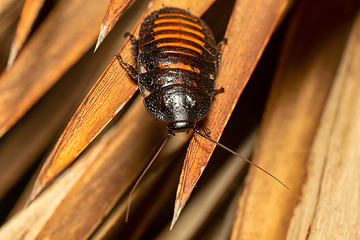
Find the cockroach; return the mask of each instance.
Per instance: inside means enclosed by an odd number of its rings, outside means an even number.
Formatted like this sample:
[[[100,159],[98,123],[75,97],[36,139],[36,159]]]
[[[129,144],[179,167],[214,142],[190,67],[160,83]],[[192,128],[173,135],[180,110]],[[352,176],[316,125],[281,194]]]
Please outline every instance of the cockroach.
[[[217,46],[212,32],[204,21],[185,10],[169,7],[165,7],[147,16],[141,26],[138,39],[130,34],[126,34],[132,41],[134,56],[137,63],[137,70],[122,59],[119,53],[116,55],[121,65],[125,68],[132,78],[137,81],[141,94],[144,98],[144,104],[147,110],[154,118],[167,124],[168,134],[162,145],[135,184],[130,194],[126,222],[128,218],[131,195],[138,183],[162,149],[169,138],[176,133],[193,131],[224,149],[241,158],[268,174],[287,188],[289,188],[274,176],[242,156],[204,134],[196,128],[197,123],[203,120],[209,111],[214,94],[222,90],[215,90],[215,80],[220,61],[221,49],[226,40],[221,41]]]

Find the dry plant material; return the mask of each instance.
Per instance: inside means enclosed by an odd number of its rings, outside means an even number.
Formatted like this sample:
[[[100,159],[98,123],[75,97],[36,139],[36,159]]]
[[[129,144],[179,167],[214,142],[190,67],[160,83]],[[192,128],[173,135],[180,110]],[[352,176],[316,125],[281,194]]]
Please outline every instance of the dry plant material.
[[[334,83],[328,100],[326,104],[311,152],[307,166],[308,175],[301,192],[302,198],[301,202],[297,205],[288,230],[287,239],[360,239],[359,225],[360,211],[358,206],[360,195],[360,169],[359,165],[360,153],[358,144],[360,140],[360,96],[358,91],[360,87],[359,77],[360,73],[360,14],[358,13],[357,18],[354,24]]]
[[[50,148],[52,148],[74,113],[98,78],[107,66],[113,57],[115,53],[126,39],[123,35],[124,29],[132,29],[146,7],[147,3],[137,3],[134,7],[126,16],[127,22],[121,22],[114,33],[108,40],[106,45],[102,46],[101,50],[94,55],[91,48],[60,80],[17,124],[5,135],[0,140],[0,198],[4,197],[8,190],[17,186],[16,184],[36,161],[40,158],[43,160],[44,155],[48,156]],[[16,209],[22,209],[29,194],[32,189],[28,189],[22,198],[18,200]],[[37,176],[34,177],[28,187],[30,188]],[[14,32],[16,26],[13,24]]]
[[[109,213],[119,199],[138,175],[142,168],[147,164],[147,160],[158,148],[166,134],[166,130],[161,123],[155,121],[146,111],[143,106],[140,96],[120,121],[88,151],[55,183],[27,208],[12,218],[0,231],[0,235],[7,239],[85,239],[90,236]],[[158,140],[154,142],[154,135]],[[142,125],[137,125],[140,120]]]
[[[123,201],[120,201],[111,212],[108,218],[104,220],[100,227],[96,231],[94,235],[94,239],[116,239],[111,232],[115,231],[117,236],[120,236],[125,239],[131,238],[136,239],[141,239],[141,237],[154,223],[155,218],[159,223],[161,220],[158,216],[159,212],[164,212],[164,206],[169,203],[169,192],[174,194],[176,185],[178,180],[179,170],[181,168],[182,154],[175,154],[187,144],[190,138],[189,135],[183,134],[170,139],[166,146],[160,154],[153,166],[147,173],[142,180],[132,196],[132,200],[129,221],[126,223],[124,219],[128,204],[128,193],[122,196]],[[143,165],[148,164],[150,155],[148,154],[144,159],[140,160]],[[155,139],[160,143],[164,139],[164,135]],[[160,124],[165,134],[166,129]],[[158,178],[161,173],[161,179]],[[144,109],[142,103],[142,111]],[[154,141],[153,136],[151,141]],[[165,220],[170,220],[170,218]],[[167,231],[169,231],[167,226]]]
[[[334,116],[328,125],[334,126],[332,133],[326,131],[330,139],[320,135],[326,130],[320,129],[315,144],[311,145],[322,110],[319,105],[324,104],[347,34],[340,9],[344,7],[339,1],[323,4],[310,2],[304,7],[300,1],[296,6],[302,8],[304,19],[296,16],[297,25],[293,21],[288,29],[289,35],[283,49],[285,53],[280,65],[283,72],[278,73],[268,108],[266,120],[262,128],[263,134],[260,139],[255,159],[260,160],[259,165],[270,171],[291,187],[291,191],[286,190],[266,175],[255,169],[250,170],[250,185],[246,185],[245,194],[233,230],[233,238],[262,239],[284,239],[286,234],[289,240],[294,236],[305,239],[308,229],[312,238],[324,238],[329,233],[336,235],[335,231],[352,239],[357,239],[357,198],[358,169],[356,144],[359,140],[358,127],[356,120],[358,110],[357,81],[343,81],[358,76],[358,54],[355,46],[346,52],[344,63],[351,71],[342,70],[331,95],[335,96],[335,88],[341,92],[335,109],[342,116]],[[35,202],[12,219],[0,229],[0,238],[9,239],[42,239],[47,238],[70,239],[95,238],[99,236],[108,236],[105,228],[103,234],[93,235],[121,196],[127,197],[126,190],[156,149],[154,142],[165,137],[159,133],[166,128],[160,125],[154,132],[146,132],[155,125],[150,124],[138,129],[144,119],[134,121],[134,129],[128,129],[128,125],[121,127],[128,130],[123,137],[119,136],[123,129],[119,129],[106,140],[101,139],[76,163]],[[269,39],[270,33],[260,30],[263,24],[276,24],[266,21],[252,25],[247,22],[252,19],[246,16],[254,11],[244,0],[236,4],[244,6],[244,13],[236,16],[242,19],[236,41],[241,41],[242,36],[248,36],[246,41],[252,41],[257,45],[257,39]],[[252,69],[254,60],[247,55],[248,50],[252,51],[251,44],[233,58],[228,57],[231,51],[239,52],[237,47],[229,45],[232,41],[225,48],[223,61],[230,61],[221,65],[218,80],[225,74],[232,75],[230,71],[241,72],[233,81],[237,82],[241,76],[247,75],[235,62],[241,60],[240,64],[250,64],[245,69]],[[152,218],[158,206],[144,208],[145,218],[138,218],[130,214],[130,224],[136,225],[135,230],[129,234],[129,223],[125,225],[122,220],[126,203],[122,203],[115,220],[122,223],[122,232],[141,239],[140,235],[150,230],[146,222],[158,222],[162,217]],[[190,6],[190,12],[198,16],[208,8],[201,2],[192,1],[176,6],[186,9]],[[27,76],[32,76],[31,68],[18,66],[17,60],[9,73],[19,75],[28,83]],[[53,67],[47,71],[48,64],[43,66],[45,76],[54,79],[52,73],[60,77],[67,68],[60,64],[59,69]],[[18,60],[25,66],[31,62],[26,44]],[[122,155],[132,150],[136,143],[140,144],[134,154],[138,154],[139,150],[148,152],[137,155],[138,160],[134,160],[132,153],[124,159]],[[314,25],[315,32],[299,31],[297,27],[301,22],[305,25]],[[106,73],[114,74],[121,70],[114,60]],[[218,95],[213,104],[215,104],[228,93],[229,87],[220,84],[216,87],[225,87],[225,93]],[[325,166],[317,159],[319,154],[328,154],[329,159]],[[305,162],[311,146],[314,159],[310,159],[309,166],[305,170]],[[260,35],[251,38],[247,32],[247,24]],[[310,175],[311,171],[320,165],[321,170],[317,172],[315,183]],[[323,14],[328,11],[328,5],[339,11],[331,11],[332,18],[328,19]],[[134,194],[133,213],[139,211],[136,207],[140,194]],[[344,219],[338,226],[333,226],[326,221],[335,219]],[[162,193],[160,204],[165,202],[162,197],[172,195],[168,189]],[[215,129],[209,121],[204,124],[209,127],[213,138]],[[94,28],[92,42],[96,39],[99,21]],[[327,149],[318,152],[320,139]],[[124,56],[126,61],[131,61],[131,49]],[[156,2],[152,9],[160,9],[163,2]],[[221,69],[232,61],[236,67]],[[145,133],[150,142],[137,138]],[[9,74],[2,73],[0,81],[9,78]],[[257,59],[261,51],[254,51],[252,56]],[[141,102],[132,107],[144,110]],[[36,34],[46,28],[42,27],[35,31],[35,39],[39,38]],[[39,54],[34,51],[32,56],[39,61]],[[358,40],[352,40],[348,46],[354,46]],[[300,188],[304,181],[306,185],[300,194]],[[130,134],[131,130],[138,130],[135,136]],[[304,194],[312,201],[309,206]],[[330,113],[322,117],[325,123]],[[110,228],[118,228],[117,223],[113,223]],[[145,111],[143,116],[153,120]],[[262,20],[263,13],[255,15]],[[101,19],[106,8],[99,13]],[[32,38],[29,46],[35,46]],[[346,123],[350,115],[350,127]],[[144,178],[144,188],[147,188],[147,182]],[[41,56],[49,61],[47,54]],[[287,229],[291,216],[291,227]],[[297,203],[299,208],[292,211]],[[278,80],[284,77],[289,81]],[[166,7],[173,5],[165,2]],[[269,9],[277,4],[270,4]],[[14,108],[6,107],[11,112]],[[312,20],[316,16],[320,17],[316,20]],[[73,63],[78,60],[74,56]],[[15,68],[19,69],[15,72],[11,72]],[[160,186],[167,186],[168,182]],[[318,205],[322,208],[313,208]],[[305,80],[301,81],[299,75]],[[291,54],[295,59],[291,60]],[[321,186],[321,192],[317,189]],[[349,203],[344,201],[351,199]]]
[[[126,72],[119,64],[115,57],[83,102],[71,120],[61,136],[47,159],[41,172],[40,173],[30,197],[29,202],[33,201],[67,166],[75,160],[77,156],[81,153],[109,122],[122,108],[133,95],[139,87],[134,82],[130,80]],[[125,60],[132,59],[132,47],[128,43],[121,52],[121,54]],[[153,1],[152,7],[147,10],[139,21],[139,25],[147,14],[161,4]],[[197,4],[193,9],[201,12],[200,8],[206,6],[211,5],[212,1],[204,2],[203,0],[202,5]],[[183,5],[190,6],[189,2],[183,2]]]
[[[23,1],[13,0],[8,0],[6,1],[4,0],[0,2],[0,23],[1,21],[0,28],[0,36],[9,29],[10,26],[17,20],[19,15],[20,15],[23,3]]]
[[[260,172],[251,168],[248,175],[249,179],[240,199],[232,233],[232,239],[285,239],[289,223],[295,206],[299,201],[300,190],[306,178],[306,163],[327,97],[332,84],[347,37],[350,25],[354,17],[354,9],[344,5],[342,1],[333,1],[325,6],[323,3],[311,1],[300,1],[289,23],[280,61],[268,102],[265,116],[262,125],[258,143],[255,149],[253,161],[273,173],[281,179],[290,187],[289,191],[272,182]],[[353,0],[352,5],[358,5]]]
[[[29,202],[33,201],[59,174],[63,172],[66,167],[73,162],[76,158],[92,141],[109,122],[122,108],[137,90],[137,85],[127,78],[127,74],[121,67],[115,58],[110,65],[86,97],[62,134],[46,161],[40,173],[30,197]],[[113,64],[114,60],[117,64]],[[126,88],[126,92],[122,91]],[[120,94],[122,92],[125,94]]]
[[[8,57],[7,70],[9,70],[10,69],[18,54],[26,40],[32,28],[34,22],[40,10],[44,3],[44,0],[26,0],[23,7],[19,22],[18,23],[16,33],[11,46],[9,58]]]
[[[115,24],[124,11],[129,7],[132,2],[132,0],[110,0],[106,13],[100,28],[100,32],[98,38],[95,48],[94,52],[96,51],[107,35],[113,28]]]
[[[136,85],[127,79],[125,71],[121,71],[119,65],[113,65],[115,58],[97,83],[88,95],[66,128],[46,162],[39,176],[29,200],[31,201],[39,194],[74,160],[97,135],[133,95],[137,89]],[[226,94],[216,100],[212,108],[213,113],[217,111],[216,117],[210,113],[206,123],[212,131],[212,137],[218,139],[228,120],[234,107],[262,52],[272,32],[285,9],[286,4],[279,4],[266,18],[266,24],[262,25],[264,31],[256,31],[252,30],[257,23],[256,14],[247,16],[251,21],[240,26],[247,26],[247,28],[239,28],[241,18],[236,18],[232,21],[230,26],[236,26],[229,30],[228,38],[229,42],[227,46],[231,51],[229,55],[224,54],[224,64],[229,70],[222,70],[225,74],[217,84],[226,88]],[[214,148],[214,144],[208,142],[208,140],[202,141],[197,140],[197,145],[192,141],[190,145],[188,157],[184,163],[184,171],[181,175],[172,225],[173,226],[187,201],[197,181],[200,177],[209,159]],[[237,3],[233,16],[243,16],[245,13],[244,9],[252,8],[262,13],[268,10],[267,5],[256,5],[258,9],[249,2]],[[121,52],[125,59],[131,57],[131,49],[128,45],[125,50]],[[244,41],[237,41],[240,29],[244,37]],[[128,89],[125,93],[119,96],[120,89]],[[239,55],[245,56],[246,60],[238,58]],[[258,38],[257,42],[248,39]],[[230,71],[232,76],[226,76]],[[238,70],[234,74],[234,69]],[[144,15],[148,14],[149,10]]]
[[[227,162],[217,171],[215,176],[207,182],[205,186],[198,190],[198,195],[192,198],[185,208],[175,226],[171,231],[166,227],[157,237],[157,239],[174,239],[172,240],[181,239],[196,239],[196,236],[199,236],[199,230],[203,229],[211,215],[216,211],[217,207],[223,203],[227,195],[230,195],[232,183],[236,182],[240,182],[239,179],[244,171],[245,164],[248,164],[244,161],[240,161],[236,156],[232,156],[231,160]],[[257,133],[253,132],[249,137],[244,145],[240,146],[238,150],[242,153],[244,157],[250,157],[255,143]],[[231,225],[229,225],[229,229],[231,229]],[[222,240],[226,238],[218,238]]]
[[[96,29],[101,20],[106,4],[101,1],[88,1],[82,0],[73,2],[61,1],[58,2],[41,25],[31,37],[14,63],[9,72],[3,72],[0,76],[0,137],[6,132],[32,107],[67,70],[86,52],[95,41],[98,33]]]
[[[209,113],[204,121],[204,125],[210,129],[212,138],[218,141],[235,106],[239,97],[259,59],[278,22],[287,6],[287,1],[272,1],[271,4],[258,1],[256,2],[243,0],[236,2],[228,28],[227,36],[228,42],[224,48],[222,60],[216,82],[216,85],[224,88],[225,92],[216,96],[213,102]],[[215,147],[215,144],[195,134],[190,143],[180,178],[176,199],[172,224],[172,227],[179,216],[196,184],[204,170],[208,162]]]

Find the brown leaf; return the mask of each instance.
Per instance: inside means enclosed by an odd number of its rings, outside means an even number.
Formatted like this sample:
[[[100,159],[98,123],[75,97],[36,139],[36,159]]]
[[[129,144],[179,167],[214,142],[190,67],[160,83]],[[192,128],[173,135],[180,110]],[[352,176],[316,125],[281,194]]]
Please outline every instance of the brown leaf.
[[[126,71],[120,65],[115,57],[112,62],[86,97],[68,124],[46,161],[34,186],[34,188],[29,198],[30,203],[69,165],[73,162],[76,158],[92,141],[109,122],[123,107],[138,89],[138,86],[128,78]],[[127,53],[131,55],[129,46]],[[126,56],[123,51],[123,56]],[[126,91],[121,90],[126,89]]]
[[[307,238],[328,239],[340,239],[344,236],[349,239],[359,239],[359,229],[352,227],[360,225],[359,218],[360,212],[356,204],[360,201],[359,194],[354,193],[354,189],[360,189],[360,171],[359,164],[360,154],[358,146],[360,139],[359,111],[360,107],[359,90],[360,63],[359,59],[360,53],[360,14],[358,13],[345,49],[340,66],[325,107],[311,151],[306,170],[308,174],[301,192],[302,200],[296,207],[287,234],[287,239],[303,239]],[[342,219],[340,224],[338,219]]]
[[[132,183],[146,163],[147,159],[156,151],[166,134],[166,130],[161,123],[154,120],[147,112],[143,106],[140,96],[119,122],[90,149],[54,184],[32,204],[10,220],[0,231],[0,236],[10,239],[44,239],[48,238],[55,239],[86,239],[99,225]],[[154,135],[158,140],[154,141]],[[18,231],[12,231],[15,227]],[[139,121],[143,123],[139,126]]]
[[[94,52],[96,51],[107,35],[113,28],[115,24],[126,9],[131,5],[132,1],[133,0],[110,0],[107,10],[100,28],[100,32],[98,38],[95,48]]]
[[[251,168],[248,175],[248,183],[245,187],[239,202],[232,233],[232,239],[285,239],[289,223],[294,213],[294,208],[301,200],[300,189],[307,176],[306,165],[310,150],[329,91],[335,75],[354,14],[354,8],[349,8],[340,1],[334,1],[326,6],[320,2],[306,1],[300,1],[292,16],[286,30],[287,34],[285,38],[282,50],[282,54],[269,97],[259,139],[254,154],[253,161],[267,169],[282,180],[290,187],[290,191],[275,183],[262,173],[255,169]],[[306,236],[306,232],[302,232],[303,238]],[[309,230],[308,226],[303,231]],[[312,214],[308,217],[313,218]]]
[[[216,82],[217,86],[225,88],[225,93],[216,95],[210,111],[204,123],[211,131],[211,137],[215,140],[219,140],[222,132],[242,91],[246,84],[273,31],[282,15],[286,7],[286,1],[274,1],[270,4],[250,1],[237,1],[235,5],[231,20],[228,29],[228,43],[225,45],[219,72]],[[191,140],[180,178],[177,194],[172,225],[173,226],[205,168],[216,145],[196,134]]]
[[[100,55],[100,58],[92,58],[77,64],[57,85],[53,87],[49,93],[44,96],[28,114],[6,134],[1,138],[0,151],[0,198],[4,197],[6,193],[23,175],[29,168],[29,166],[33,165],[48,147],[50,142],[58,138],[59,132],[66,124],[76,110],[85,96],[84,89],[90,89],[95,82],[95,76],[100,74],[95,69],[100,65],[102,60]],[[88,71],[93,68],[95,71]]]
[[[123,35],[124,28],[128,29],[132,29],[142,14],[147,4],[139,2],[133,6],[138,8],[128,12],[125,16],[127,21],[119,24],[112,35],[108,38],[106,44],[95,54],[93,54],[91,48],[60,80],[43,98],[6,134],[0,140],[0,198],[4,197],[8,190],[14,187],[18,180],[23,178],[23,174],[29,171],[29,167],[35,164],[45,156],[49,155],[49,147],[53,147],[60,135],[75,112],[87,94],[109,63],[126,39]],[[17,202],[17,206],[13,209],[11,214],[24,207],[26,200],[30,193],[31,189],[27,189],[23,194],[22,199]],[[29,183],[28,188],[32,187],[37,176],[41,166],[40,165],[35,177]]]
[[[170,232],[168,228],[164,228],[157,238],[158,239],[196,239],[196,236],[201,235],[203,236],[205,232],[214,239],[227,239],[228,232],[230,232],[232,224],[228,224],[227,231],[221,225],[216,227],[221,228],[226,236],[214,238],[212,232],[208,230],[201,232],[201,230],[206,224],[208,220],[218,206],[224,203],[226,196],[231,194],[233,182],[240,182],[239,178],[245,174],[245,166],[246,162],[240,161],[236,156],[232,156],[231,160],[227,162],[223,162],[220,169],[217,170],[214,176],[208,181],[206,181],[206,185],[198,189],[198,195],[192,197],[191,201],[188,202],[186,207],[182,213],[175,226]],[[249,137],[244,145],[242,145],[239,149],[244,155],[244,157],[250,157],[256,138],[256,134],[254,131]],[[232,222],[232,217],[231,215],[230,222]],[[236,202],[234,200],[234,208]]]
[[[2,73],[0,77],[0,137],[6,132],[35,104],[55,83],[90,47],[94,43],[97,33],[95,29],[103,14],[101,5],[102,1],[93,1],[97,4],[83,0],[73,2],[61,1],[57,4],[49,15],[25,46],[10,71]]]
[[[278,73],[274,85],[278,91],[273,90],[266,113],[267,119],[260,129],[262,133],[255,156],[260,165],[278,177],[292,188],[288,191],[266,175],[251,167],[249,177],[244,178],[243,171],[232,181],[225,181],[233,172],[223,171],[221,167],[227,167],[229,154],[222,150],[216,151],[200,180],[197,188],[171,233],[181,233],[173,238],[183,236],[195,239],[229,239],[231,224],[236,213],[242,220],[236,219],[233,231],[242,230],[232,238],[263,239],[305,238],[308,233],[314,238],[325,238],[326,234],[348,236],[352,239],[357,239],[357,222],[358,211],[356,207],[358,179],[357,148],[358,137],[356,82],[351,74],[359,75],[356,70],[358,52],[353,48],[343,51],[353,14],[342,14],[345,4],[321,0],[315,4],[310,3],[305,7],[299,2],[289,14],[297,13],[300,6],[305,13],[303,17],[296,16],[298,25],[294,24],[294,16],[283,17],[283,22],[272,38],[253,75],[237,105],[221,140],[232,148],[246,140],[246,135],[258,125],[273,72],[278,66],[278,55],[286,53],[280,64],[283,74]],[[29,195],[25,191],[19,199],[16,194],[23,189],[24,182],[30,182],[24,173],[29,171],[29,166],[48,154],[46,149],[52,146],[90,88],[106,67],[124,39],[123,32],[131,31],[132,27],[125,29],[120,21],[95,55],[89,50],[64,76],[74,82],[81,78],[90,79],[87,86],[77,89],[81,94],[68,113],[59,118],[57,114],[74,96],[67,93],[74,90],[69,83],[69,91],[63,92],[64,103],[56,105],[52,102],[53,88],[41,100],[53,111],[38,115],[38,103],[0,140],[0,188],[2,200],[0,219],[9,219],[0,229],[0,239],[70,239],[157,239],[159,231],[169,232],[174,195],[185,148],[173,159],[173,153],[168,153],[170,141],[159,156],[134,193],[130,214],[130,222],[124,224],[124,213],[128,196],[127,189],[137,177],[165,136],[166,127],[158,124],[144,109],[141,102],[130,106],[120,120],[134,108],[144,111],[135,113],[128,125],[113,125],[103,137],[97,139],[63,175],[28,208],[9,218],[7,212],[15,201],[22,207],[21,200]],[[332,98],[325,104],[335,112],[335,116],[323,113],[320,121],[318,101],[328,89],[327,84],[336,71],[343,76],[342,85],[331,85],[332,91],[340,95],[338,101]],[[5,67],[11,41],[8,36],[14,36],[15,24],[9,26],[3,19],[5,15],[0,14],[0,31],[7,29],[0,37],[0,64]],[[128,11],[123,19],[128,23],[136,21],[141,17],[128,17],[143,11],[138,9],[139,0]],[[206,10],[192,7],[203,2],[194,2],[182,7],[199,16]],[[218,22],[218,15],[225,15],[221,10],[213,16],[210,11],[205,14],[206,23]],[[232,203],[237,201],[244,185],[246,194],[242,195],[241,209],[237,214]],[[319,124],[312,129],[320,136],[308,141],[309,126],[316,125],[315,120]],[[94,30],[94,41],[106,8],[105,4]],[[342,54],[346,67],[339,71],[335,63]],[[113,42],[115,46],[104,56],[98,56]],[[55,118],[59,124],[43,137]],[[32,39],[43,29],[41,24],[28,41],[33,46]],[[30,68],[26,74],[20,72],[27,83],[32,72]],[[24,180],[17,182],[6,177],[13,174]],[[169,140],[175,142],[187,134],[178,134]],[[168,164],[159,181],[155,176]],[[11,148],[19,153],[6,155],[6,151]],[[79,65],[88,65],[83,72],[78,70]],[[304,104],[310,98],[314,109]],[[309,25],[314,25],[314,31],[305,31]],[[306,150],[310,155],[309,160],[304,160]],[[3,194],[4,188],[12,190],[7,195]],[[0,12],[4,3],[12,0],[0,2]],[[339,11],[329,11],[335,5]],[[252,27],[260,30],[261,23]],[[41,149],[34,145],[41,141]],[[62,78],[55,88],[64,83]],[[27,127],[28,131],[22,127],[25,120]],[[285,75],[288,81],[279,81]],[[360,8],[349,5],[354,11]],[[278,95],[283,101],[273,99]],[[327,63],[321,64],[321,56]],[[116,33],[122,36],[115,40]],[[32,61],[28,61],[21,61],[25,65]],[[43,74],[50,76],[44,68]],[[216,186],[223,181],[223,187]],[[140,3],[143,8],[148,3]],[[228,71],[236,71],[237,66]],[[9,137],[17,134],[17,139]],[[23,50],[17,60],[22,58]],[[8,22],[15,22],[9,17]],[[94,1],[88,3],[99,5]]]
[[[0,4],[0,23],[1,21],[0,28],[0,36],[7,30],[8,30],[11,25],[18,20],[18,16],[20,15],[23,5],[23,1],[14,0],[11,0],[7,1],[1,1]]]
[[[139,87],[134,82],[130,80],[126,71],[120,66],[116,57],[115,57],[83,102],[68,124],[46,161],[40,173],[33,190],[29,198],[29,203],[33,201],[59,174],[63,172],[90,143],[108,123],[122,108],[133,95]],[[132,57],[132,48],[131,44],[127,44],[121,52],[122,57],[128,62],[134,65]],[[152,9],[148,9],[144,14],[137,25],[139,26],[145,17]],[[204,6],[198,4],[195,9],[199,9]],[[153,9],[158,5],[153,2]],[[204,0],[203,4],[207,4]],[[184,5],[188,3],[184,2]]]
[[[31,30],[35,20],[38,15],[38,14],[44,3],[44,0],[26,0],[18,23],[16,33],[11,46],[10,53],[8,60],[7,66],[7,70],[9,70],[13,64],[18,54],[26,40]]]

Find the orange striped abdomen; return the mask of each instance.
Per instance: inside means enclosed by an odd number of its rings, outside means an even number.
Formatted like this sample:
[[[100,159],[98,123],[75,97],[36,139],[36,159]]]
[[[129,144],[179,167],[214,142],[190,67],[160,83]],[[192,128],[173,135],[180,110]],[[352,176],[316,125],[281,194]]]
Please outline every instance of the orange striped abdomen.
[[[144,102],[147,109],[153,116],[159,120],[166,122],[197,122],[204,118],[209,110],[214,90],[214,84],[216,73],[216,62],[217,54],[215,42],[213,35],[208,26],[200,19],[192,15],[187,11],[175,8],[164,8],[150,14],[144,21],[141,27],[138,42],[138,48],[139,52],[137,57],[138,65],[138,81],[141,94],[145,97]]]

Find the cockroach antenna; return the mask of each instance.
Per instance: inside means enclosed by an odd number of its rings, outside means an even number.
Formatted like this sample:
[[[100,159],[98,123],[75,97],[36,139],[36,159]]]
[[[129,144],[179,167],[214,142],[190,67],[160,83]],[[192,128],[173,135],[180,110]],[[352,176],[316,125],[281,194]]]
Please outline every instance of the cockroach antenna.
[[[170,130],[166,138],[156,153],[147,166],[138,179],[132,189],[129,195],[128,199],[128,203],[127,208],[126,217],[125,221],[128,222],[130,208],[131,202],[131,198],[134,191],[137,186],[152,164],[159,154],[163,148],[170,137],[172,133],[171,134]]]
[[[273,175],[267,171],[262,168],[251,161],[244,157],[232,150],[220,143],[212,139],[199,131],[200,130],[194,129],[194,132],[205,138],[210,141],[214,143],[220,147],[237,156],[242,159],[246,161],[250,164],[264,172],[273,178],[281,184],[286,188],[289,190],[290,190],[286,185]]]
[[[285,184],[273,175],[251,161],[232,150],[227,147],[224,145],[214,140],[201,132],[195,128],[194,127],[193,131],[201,136],[214,143],[218,146],[233,154],[242,159],[246,161],[250,164],[259,169],[270,176],[277,181],[282,185],[289,190],[291,190]],[[134,191],[137,186],[152,164],[158,156],[161,151],[166,143],[169,139],[172,133],[170,130],[166,138],[156,153],[138,179],[132,189],[129,195],[128,199],[128,203],[126,215],[126,220],[124,221],[128,222],[130,208],[131,202],[131,198]]]

